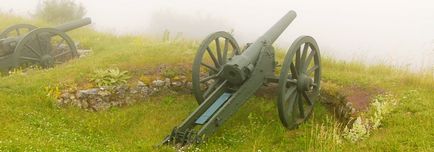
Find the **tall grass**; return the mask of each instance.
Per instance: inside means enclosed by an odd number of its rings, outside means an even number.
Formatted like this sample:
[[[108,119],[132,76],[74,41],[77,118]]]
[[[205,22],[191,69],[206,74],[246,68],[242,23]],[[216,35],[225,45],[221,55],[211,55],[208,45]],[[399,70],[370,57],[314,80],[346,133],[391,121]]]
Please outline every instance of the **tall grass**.
[[[167,42],[140,36],[116,36],[106,33],[98,33],[86,27],[67,33],[84,48],[91,49],[94,53],[84,58],[74,60],[51,69],[41,70],[31,70],[25,73],[0,78],[0,125],[0,151],[157,151],[173,151],[172,147],[152,148],[157,144],[177,125],[193,111],[197,106],[193,96],[166,94],[146,99],[132,106],[116,108],[101,112],[87,112],[74,107],[58,108],[53,97],[46,95],[56,90],[46,87],[64,84],[84,84],[89,82],[88,77],[97,69],[117,68],[130,73],[133,79],[138,79],[150,70],[163,65],[191,65],[198,43],[194,41],[186,40]],[[377,88],[387,90],[396,95],[403,102],[383,122],[382,127],[368,138],[355,144],[337,140],[336,136],[339,132],[337,122],[323,105],[319,104],[315,106],[313,117],[297,129],[288,131],[279,122],[274,98],[262,97],[253,97],[233,116],[203,145],[194,146],[189,151],[199,150],[204,151],[411,151],[430,151],[434,146],[432,142],[434,103],[433,74],[410,73],[404,70],[382,66],[367,66],[360,63],[339,61],[326,57],[322,59],[323,71],[323,80],[331,82],[343,87],[356,86],[363,88]],[[30,23],[40,26],[50,26],[47,23],[25,19],[0,13],[0,30],[14,23]]]

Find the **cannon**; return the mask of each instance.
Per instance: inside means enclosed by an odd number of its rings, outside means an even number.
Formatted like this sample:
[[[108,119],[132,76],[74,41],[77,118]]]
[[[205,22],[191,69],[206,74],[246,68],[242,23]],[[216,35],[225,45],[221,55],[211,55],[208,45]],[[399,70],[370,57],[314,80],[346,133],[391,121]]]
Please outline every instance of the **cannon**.
[[[33,65],[37,65],[43,68],[53,67],[57,64],[60,64],[78,56],[77,50],[75,45],[71,38],[66,33],[66,32],[85,26],[91,23],[91,18],[85,18],[61,25],[54,28],[38,28],[35,26],[28,24],[18,24],[7,28],[0,33],[0,73],[7,74],[12,69],[20,67],[24,68]]]
[[[297,13],[290,11],[253,43],[249,43],[244,50],[240,50],[239,46],[233,36],[226,32],[218,32],[210,34],[201,44],[199,47],[192,66],[192,87],[193,93],[199,105],[183,122],[172,130],[171,134],[165,137],[161,145],[170,144],[181,145],[201,143],[214,132],[233,114],[262,86],[269,83],[278,83],[277,87],[277,107],[280,119],[284,127],[289,129],[293,129],[306,120],[312,112],[315,101],[319,98],[319,94],[321,74],[320,54],[318,46],[315,40],[309,36],[301,36],[294,41],[287,52],[281,65],[276,62],[275,55],[275,51],[272,44],[295,18]]]

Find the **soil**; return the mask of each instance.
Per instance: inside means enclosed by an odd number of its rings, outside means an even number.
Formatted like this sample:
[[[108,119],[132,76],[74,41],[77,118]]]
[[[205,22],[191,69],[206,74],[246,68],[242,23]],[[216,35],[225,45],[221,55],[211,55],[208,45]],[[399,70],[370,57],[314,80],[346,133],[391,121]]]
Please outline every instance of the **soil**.
[[[262,97],[272,99],[277,99],[278,91],[278,84],[274,83],[270,83],[268,84],[263,86],[259,89],[256,91],[255,95],[259,97]]]
[[[382,94],[386,91],[385,90],[381,88],[369,88],[367,89],[354,86],[350,86],[352,87],[345,88],[344,91],[345,100],[351,103],[353,107],[354,108],[358,111],[367,111],[369,108],[370,101],[377,95]]]

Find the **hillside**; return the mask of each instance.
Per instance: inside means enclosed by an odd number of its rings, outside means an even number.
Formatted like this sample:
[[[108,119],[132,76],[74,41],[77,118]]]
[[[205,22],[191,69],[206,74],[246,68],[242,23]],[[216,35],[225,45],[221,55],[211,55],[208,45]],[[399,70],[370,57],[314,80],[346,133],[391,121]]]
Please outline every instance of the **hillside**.
[[[174,151],[173,147],[167,146],[155,149],[154,145],[159,144],[165,136],[198,106],[192,94],[169,91],[162,91],[131,105],[116,107],[96,112],[84,110],[73,106],[58,107],[56,96],[48,95],[53,89],[63,90],[73,87],[89,88],[94,87],[89,80],[94,71],[99,69],[116,68],[128,72],[131,77],[128,81],[129,85],[144,79],[163,79],[170,76],[164,74],[158,75],[149,74],[149,71],[163,65],[174,71],[172,75],[185,75],[188,79],[190,71],[176,71],[177,67],[181,66],[189,69],[199,42],[187,40],[164,41],[138,36],[115,36],[110,34],[95,32],[87,27],[68,33],[82,48],[93,50],[90,55],[47,70],[31,70],[15,73],[9,76],[0,77],[0,151],[147,151]],[[275,95],[258,95],[252,98],[204,144],[185,149],[189,151],[431,151],[434,147],[434,76],[428,71],[424,73],[414,73],[383,65],[366,66],[360,63],[338,61],[328,57],[322,57],[324,87],[323,88],[324,101],[337,100],[346,93],[355,94],[353,99],[344,97],[344,100],[356,100],[362,97],[370,96],[366,100],[372,101],[379,94],[389,94],[397,102],[391,112],[385,115],[379,128],[370,132],[370,136],[363,140],[352,143],[340,137],[339,121],[325,102],[316,104],[312,117],[297,129],[288,131],[280,123],[277,112]],[[16,23],[31,23],[42,27],[49,25],[43,22],[25,19],[5,14],[0,14],[0,30]]]

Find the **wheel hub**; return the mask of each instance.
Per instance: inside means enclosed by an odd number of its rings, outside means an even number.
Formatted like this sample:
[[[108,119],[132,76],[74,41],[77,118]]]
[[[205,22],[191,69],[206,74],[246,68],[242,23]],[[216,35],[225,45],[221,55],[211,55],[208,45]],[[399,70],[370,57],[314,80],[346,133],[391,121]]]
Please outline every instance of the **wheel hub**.
[[[51,67],[54,63],[54,58],[50,55],[43,55],[41,58],[41,65],[44,67]]]
[[[309,90],[312,83],[312,79],[306,75],[304,74],[302,74],[298,76],[297,87],[299,92],[300,91],[307,91]]]

